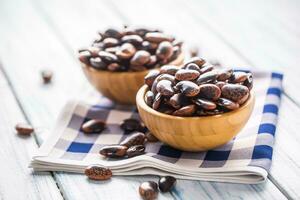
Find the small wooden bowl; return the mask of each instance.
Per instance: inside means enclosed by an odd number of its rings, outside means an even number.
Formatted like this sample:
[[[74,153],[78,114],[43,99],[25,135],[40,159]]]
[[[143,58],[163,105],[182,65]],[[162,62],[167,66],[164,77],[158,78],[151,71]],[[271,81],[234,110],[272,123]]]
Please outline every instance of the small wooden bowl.
[[[138,110],[142,120],[151,132],[161,141],[175,148],[186,151],[202,151],[212,149],[225,144],[231,140],[246,124],[253,110],[255,99],[253,93],[251,93],[249,99],[243,106],[236,110],[222,114],[212,116],[194,117],[183,117],[173,116],[161,113],[151,108],[145,103],[144,98],[145,94],[148,88],[145,84],[137,93],[136,99]]]
[[[118,103],[131,105],[135,104],[135,98],[137,92],[144,83],[144,78],[150,70],[147,70],[139,72],[114,72],[95,70],[95,69],[84,64],[82,64],[82,68],[87,78],[92,85],[102,94],[112,100]],[[182,52],[176,59],[168,64],[173,65],[180,66],[183,62],[184,56]]]

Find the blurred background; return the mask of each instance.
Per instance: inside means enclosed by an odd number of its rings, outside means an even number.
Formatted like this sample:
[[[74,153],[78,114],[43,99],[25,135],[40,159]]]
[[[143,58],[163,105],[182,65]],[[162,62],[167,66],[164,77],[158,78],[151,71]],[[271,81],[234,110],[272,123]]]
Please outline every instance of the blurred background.
[[[159,28],[185,41],[186,52],[197,49],[198,55],[213,62],[217,62],[223,65],[233,67],[237,66],[284,71],[286,79],[285,95],[289,97],[295,104],[300,105],[300,96],[298,91],[300,71],[298,65],[300,61],[300,40],[299,15],[300,1],[288,0],[246,1],[230,0],[222,3],[216,0],[208,1],[200,0],[129,0],[125,1],[111,0],[62,0],[0,0],[0,61],[3,74],[9,82],[23,109],[38,126],[52,126],[59,111],[67,100],[81,95],[92,88],[87,82],[80,68],[77,56],[77,49],[89,46],[99,31],[109,27],[120,28],[124,25],[138,25]],[[50,68],[53,72],[53,80],[51,85],[43,85],[41,80],[40,71]],[[38,111],[39,115],[31,114]]]

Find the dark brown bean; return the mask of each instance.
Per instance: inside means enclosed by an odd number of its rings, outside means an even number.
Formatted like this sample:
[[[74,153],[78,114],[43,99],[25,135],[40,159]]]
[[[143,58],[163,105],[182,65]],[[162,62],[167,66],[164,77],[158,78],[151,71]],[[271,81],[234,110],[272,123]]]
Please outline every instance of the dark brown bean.
[[[168,80],[172,82],[173,85],[175,82],[175,77],[171,75],[167,74],[162,74],[160,75],[155,79],[158,81],[158,82],[162,80]]]
[[[100,120],[97,120],[94,119],[90,120],[84,123],[81,128],[84,133],[98,133],[102,132],[105,128],[106,125],[104,121]]]
[[[121,69],[121,65],[117,63],[112,63],[108,65],[107,68],[109,71],[119,71]]]
[[[233,72],[233,73],[229,80],[231,83],[240,83],[244,82],[247,78],[247,73],[243,72]]]
[[[41,73],[44,85],[45,84],[47,84],[51,82],[53,76],[53,72],[50,70],[43,70]]]
[[[208,83],[214,82],[217,78],[218,74],[216,71],[211,71],[200,75],[196,82],[198,85]]]
[[[104,63],[100,57],[96,57],[94,58],[90,58],[90,62],[91,66],[95,68],[96,69],[103,70],[107,68],[107,64],[105,62]]]
[[[156,88],[156,90],[164,96],[172,96],[174,94],[174,90],[172,86],[172,82],[168,80],[162,80],[158,82]]]
[[[121,47],[117,46],[115,47],[111,47],[105,48],[105,51],[109,53],[116,54],[116,53],[119,49]]]
[[[138,131],[139,131],[143,129],[142,123],[138,120],[136,119],[131,118],[123,120],[122,124],[119,126],[124,130],[129,132]]]
[[[145,95],[145,101],[148,106],[152,107],[153,102],[154,100],[154,96],[153,92],[149,91],[147,91]]]
[[[118,58],[123,59],[129,59],[135,54],[136,50],[136,49],[132,44],[128,43],[124,43],[116,53],[116,56],[117,54]]]
[[[173,47],[171,43],[167,41],[164,41],[160,43],[156,51],[156,55],[159,59],[163,60],[168,59],[172,56],[173,52]]]
[[[148,182],[143,182],[139,187],[139,192],[140,196],[144,199],[142,200],[153,200],[157,198],[158,194],[158,187],[157,183],[156,183],[152,181],[146,181]]]
[[[221,81],[219,81],[214,84],[220,88],[220,89],[225,85],[228,83]]]
[[[175,75],[175,77],[176,79],[181,81],[186,80],[184,81],[194,80],[198,78],[200,74],[199,72],[195,70],[185,69],[181,69],[177,71]]]
[[[123,36],[121,40],[123,44],[124,43],[130,43],[134,45],[134,46],[138,46],[141,45],[142,41],[143,43],[143,38],[141,36],[137,35],[126,35],[124,36]]]
[[[199,72],[202,74],[206,73],[213,70],[214,68],[214,66],[210,64],[206,63],[201,67],[201,68]]]
[[[185,69],[191,70],[195,70],[199,72],[200,72],[200,68],[197,64],[193,63],[191,63],[187,65]]]
[[[160,73],[159,70],[152,70],[145,76],[144,80],[146,85],[147,84],[151,89],[151,87],[153,84],[154,80],[158,77]]]
[[[228,99],[224,98],[219,98],[216,103],[220,106],[227,109],[232,110],[238,109],[239,108],[239,104],[232,101]]]
[[[128,147],[121,145],[109,145],[102,147],[99,152],[102,155],[106,157],[112,158],[123,157],[126,155],[126,150],[127,152]]]
[[[166,177],[161,177],[159,180],[158,185],[161,192],[169,192],[176,184],[176,178],[175,178],[172,176],[164,176]]]
[[[253,77],[251,73],[249,73],[247,74],[247,78],[244,82],[243,84],[244,86],[245,84],[246,88],[247,86],[250,91],[253,87]]]
[[[130,135],[119,144],[127,147],[128,147],[128,148],[132,146],[139,145],[143,145],[145,142],[145,138],[146,140],[145,134],[141,132],[138,132],[134,133]]]
[[[88,50],[91,54],[92,57],[97,57],[99,52],[100,52],[101,49],[97,47],[91,46],[93,47],[89,47]]]
[[[175,60],[177,57],[178,59],[178,57],[182,52],[180,47],[176,46],[174,46],[173,49],[173,54],[168,61],[169,62]]]
[[[182,82],[178,82],[175,87],[182,92],[185,96],[192,97],[198,95],[198,94],[200,91],[199,86],[196,84],[190,81],[180,81]]]
[[[159,43],[165,41],[171,42],[175,39],[174,38],[170,36],[163,33],[155,32],[150,32],[145,35],[145,40],[150,41],[148,42],[152,42]]]
[[[104,61],[106,63],[113,63],[118,61],[118,60],[117,56],[111,53],[109,53],[105,51],[100,51],[98,54],[102,61]]]
[[[241,100],[247,95],[249,94],[249,89],[245,86],[237,84],[227,84],[222,87],[222,96],[235,102],[237,102]]]
[[[157,110],[159,107],[161,103],[162,99],[162,95],[159,93],[157,93],[154,99],[154,101],[152,107],[154,110]]]
[[[17,125],[16,123],[15,129],[19,135],[31,135],[29,134],[33,133],[34,129],[31,125],[23,123],[18,123]]]
[[[203,84],[201,85],[200,86],[200,91],[199,96],[203,98],[215,101],[216,100],[221,96],[221,91],[219,87],[214,84]]]
[[[121,32],[116,29],[112,28],[110,28],[106,30],[103,35],[105,38],[110,37],[120,39],[122,36]]]
[[[163,74],[167,74],[172,75],[174,76],[179,69],[180,68],[174,65],[165,65],[160,68],[160,73]]]
[[[134,145],[136,146],[131,146],[131,147],[127,149],[127,154],[128,158],[134,157],[136,156],[143,155],[145,152],[145,146],[143,145]]]
[[[190,59],[184,64],[184,66],[185,68],[188,64],[192,63],[196,64],[200,67],[206,63],[207,62],[203,59],[198,57],[194,57]]]
[[[159,107],[158,111],[165,114],[169,114],[169,115],[173,113],[175,110],[175,109],[167,105],[163,104]]]
[[[117,39],[113,38],[105,38],[103,41],[103,47],[106,48],[118,46],[119,42]]]
[[[110,169],[95,165],[91,165],[86,168],[84,172],[86,176],[90,179],[95,180],[107,180],[111,178],[112,177],[112,173]]]
[[[149,131],[147,133],[146,131],[145,137],[146,135],[147,142],[158,142],[159,140]]]
[[[229,79],[232,75],[233,74],[233,70],[231,69],[222,69],[224,70],[220,70],[217,78],[218,81],[225,81]]]
[[[157,57],[155,55],[151,55],[149,61],[144,65],[148,68],[154,68],[157,63]]]
[[[142,50],[140,50],[136,52],[130,61],[130,64],[133,65],[141,66],[144,65],[149,62],[150,58],[150,56],[151,56],[149,52]]]
[[[218,106],[213,102],[205,99],[199,98],[198,98],[194,100],[195,104],[202,108],[206,110],[213,110]]]
[[[250,93],[248,92],[244,97],[237,101],[238,104],[241,105],[243,104],[248,100]]]
[[[180,93],[176,93],[178,94],[175,94],[169,99],[168,104],[172,106],[173,108],[178,109],[181,107],[182,107],[183,99],[184,95]]]
[[[92,54],[88,51],[83,51],[79,53],[79,57],[78,55],[80,61],[85,64],[87,65],[91,64],[89,62],[89,60],[92,56]]]
[[[196,110],[196,106],[192,104],[192,105],[185,106],[179,109],[174,112],[173,111],[173,115],[180,116],[189,116],[193,115]]]
[[[158,43],[155,43],[147,41],[143,41],[142,44],[142,49],[148,51],[155,53],[156,49],[158,48]]]

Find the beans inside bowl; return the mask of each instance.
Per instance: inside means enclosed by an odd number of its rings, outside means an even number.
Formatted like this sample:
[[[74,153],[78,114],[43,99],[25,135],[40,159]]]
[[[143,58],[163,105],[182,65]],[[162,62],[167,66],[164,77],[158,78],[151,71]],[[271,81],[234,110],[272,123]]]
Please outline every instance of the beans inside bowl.
[[[157,67],[173,61],[180,56],[182,49],[181,51],[182,42],[177,40],[172,36],[166,34],[161,31],[156,29],[144,28],[125,27],[121,30],[110,28],[102,32],[99,32],[96,39],[89,48],[79,50],[79,59],[82,63],[95,69],[114,72],[131,71],[135,72],[155,68]]]
[[[241,106],[249,99],[250,94],[253,84],[252,74],[240,71],[234,71],[229,68],[218,68],[199,57],[193,57],[180,68],[170,65],[166,65],[159,69],[153,70],[146,75],[145,79],[145,83],[148,87],[148,90],[145,95],[145,101],[147,105],[160,112],[171,115],[188,117],[191,116],[203,116],[216,115],[238,109]]]

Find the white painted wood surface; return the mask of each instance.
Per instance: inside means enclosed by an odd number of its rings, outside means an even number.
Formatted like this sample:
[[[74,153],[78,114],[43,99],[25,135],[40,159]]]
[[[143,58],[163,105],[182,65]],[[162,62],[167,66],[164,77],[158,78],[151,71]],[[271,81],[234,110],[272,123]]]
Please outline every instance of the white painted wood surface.
[[[67,99],[73,98],[82,93],[85,89],[90,88],[80,70],[76,56],[76,49],[89,44],[96,31],[108,26],[120,26],[124,23],[157,26],[186,40],[188,44],[198,45],[201,49],[201,55],[207,58],[216,58],[226,65],[248,66],[254,64],[258,66],[265,64],[269,68],[286,69],[286,65],[296,73],[288,73],[287,87],[288,98],[284,95],[282,105],[274,155],[274,160],[270,178],[265,184],[255,185],[244,185],[213,183],[201,181],[179,181],[175,190],[162,196],[158,199],[268,199],[300,198],[297,192],[300,188],[299,155],[299,120],[300,108],[293,102],[299,102],[296,86],[300,86],[299,81],[296,76],[299,71],[295,66],[295,62],[289,59],[297,60],[296,52],[299,47],[296,43],[290,44],[292,40],[288,36],[298,37],[299,31],[295,25],[297,14],[294,8],[289,8],[293,12],[280,14],[279,20],[289,31],[280,32],[278,23],[270,23],[271,30],[284,35],[284,39],[276,40],[276,36],[268,38],[269,32],[257,29],[251,29],[255,24],[249,13],[243,18],[243,12],[239,11],[240,17],[238,21],[239,27],[235,27],[234,11],[235,7],[229,6],[237,2],[231,0],[224,8],[233,12],[224,16],[219,13],[222,6],[215,2],[200,1],[176,2],[170,0],[160,1],[156,0],[124,1],[92,0],[86,1],[74,0],[70,1],[20,0],[13,1],[3,0],[0,3],[0,59],[25,113],[31,123],[43,129],[51,127],[57,114]],[[63,173],[54,173],[54,177],[65,199],[138,199],[137,187],[144,180],[157,180],[157,177],[114,177],[111,181],[104,183],[90,182],[82,175]],[[38,71],[49,66],[55,74],[53,85],[42,86]],[[247,51],[247,45],[251,44],[252,35],[269,39],[259,52],[257,56],[254,49]],[[291,54],[283,53],[279,60],[284,67],[276,65],[276,59],[271,58],[279,56],[280,51],[269,46],[273,42],[282,41],[277,44],[286,51],[292,50]],[[267,26],[274,14],[267,8],[262,4],[257,8],[247,4],[250,8],[260,9],[258,16],[262,16],[267,9],[270,17],[261,23]],[[219,24],[224,17],[228,17],[227,26]],[[242,24],[243,20],[250,23],[245,28]],[[236,32],[246,29],[242,36]],[[275,8],[279,9],[280,2],[277,0]],[[254,47],[262,45],[264,40],[260,38],[261,44]],[[32,199],[39,198],[33,194]],[[48,175],[48,179],[52,180],[52,176]],[[71,71],[73,76],[67,76]],[[291,5],[297,3],[290,1]],[[2,193],[0,186],[0,198]],[[251,34],[247,35],[248,30]]]
[[[0,142],[1,146],[0,151],[0,199],[48,199],[57,200],[62,199],[60,192],[56,185],[57,184],[49,172],[37,173],[28,168],[28,164],[34,151],[38,148],[38,146],[35,141],[34,137],[24,137],[17,135],[14,127],[16,123],[21,122],[26,122],[26,121],[10,88],[8,83],[0,69],[0,106],[1,104],[0,113]]]

